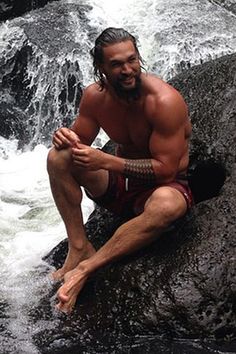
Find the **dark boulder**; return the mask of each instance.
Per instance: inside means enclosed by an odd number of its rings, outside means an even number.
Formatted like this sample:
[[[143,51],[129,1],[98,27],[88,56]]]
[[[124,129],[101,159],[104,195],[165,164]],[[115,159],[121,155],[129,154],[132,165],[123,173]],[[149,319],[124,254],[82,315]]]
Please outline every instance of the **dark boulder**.
[[[232,341],[235,337],[235,292],[236,288],[235,265],[236,200],[235,195],[236,173],[235,153],[236,131],[236,90],[235,86],[236,56],[235,54],[193,68],[172,80],[171,84],[180,90],[188,103],[193,127],[191,154],[193,163],[215,161],[227,171],[227,179],[221,191],[215,197],[196,204],[190,213],[176,224],[174,229],[165,233],[151,246],[99,271],[85,287],[70,320],[60,338],[64,338],[61,349],[70,343],[71,347],[82,348],[84,342],[89,347],[94,340],[110,348],[117,348],[119,342],[127,343],[131,338],[136,345],[137,353],[140,347],[136,342],[142,338],[154,338],[158,336],[173,338],[202,338],[215,341]],[[97,206],[86,225],[88,236],[97,248],[103,244],[124,219],[117,218]],[[67,242],[64,241],[44,259],[55,265],[60,265],[65,256]],[[40,338],[44,338],[44,343],[50,341],[49,352],[56,348],[58,327],[53,333],[43,333],[35,339],[38,346],[42,345]],[[156,339],[156,343],[150,352],[166,353],[165,349],[161,349],[160,342]],[[201,353],[213,353],[214,349],[209,348]],[[98,344],[96,352],[101,352]],[[123,353],[117,349],[116,353]],[[185,353],[192,353],[190,349]]]
[[[32,10],[35,9],[42,7],[48,3],[49,2],[54,1],[58,1],[56,0],[20,0],[22,1],[16,0],[1,0],[0,3],[0,21],[4,21],[7,20],[23,15],[23,14]]]

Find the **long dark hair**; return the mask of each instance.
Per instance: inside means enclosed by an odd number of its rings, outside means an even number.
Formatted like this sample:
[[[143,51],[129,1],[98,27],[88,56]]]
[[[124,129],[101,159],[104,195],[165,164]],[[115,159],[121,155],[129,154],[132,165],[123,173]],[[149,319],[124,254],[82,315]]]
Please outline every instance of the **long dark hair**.
[[[94,76],[95,80],[99,85],[102,91],[105,85],[105,81],[103,73],[98,69],[103,62],[103,47],[113,44],[129,40],[133,43],[135,49],[139,59],[143,64],[144,62],[139,52],[137,45],[137,41],[135,37],[128,32],[122,28],[109,27],[100,34],[95,41],[95,46],[91,49],[90,53],[93,59]]]

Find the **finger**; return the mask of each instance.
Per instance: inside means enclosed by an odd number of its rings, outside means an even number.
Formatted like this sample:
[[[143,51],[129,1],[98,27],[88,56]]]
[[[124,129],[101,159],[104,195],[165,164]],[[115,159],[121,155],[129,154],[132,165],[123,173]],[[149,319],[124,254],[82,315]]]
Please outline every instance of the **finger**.
[[[61,130],[63,134],[72,144],[76,144],[80,142],[80,140],[77,134],[72,130],[68,128],[61,128]]]
[[[86,163],[90,161],[91,159],[86,151],[78,150],[75,152],[72,151],[72,158],[77,161],[85,162]]]
[[[82,142],[76,142],[76,148],[81,150],[84,149],[88,148],[90,146],[80,143]]]
[[[59,145],[55,143],[53,143],[54,146],[56,150],[60,150],[62,147]]]
[[[67,306],[65,306],[65,304],[61,302],[60,302],[55,306],[56,310],[57,310],[66,314],[70,313],[69,312],[67,308]]]
[[[72,145],[71,141],[68,139],[67,138],[62,132],[58,131],[54,134],[54,138],[57,144],[61,145],[65,145],[70,146]]]
[[[60,150],[63,146],[64,145],[60,142],[57,142],[54,138],[52,142],[54,146],[57,150]]]
[[[86,149],[82,149],[72,148],[72,155],[76,156],[80,156],[80,157],[84,156],[88,156],[88,150]]]
[[[73,162],[79,166],[83,167],[87,167],[89,163],[89,161],[83,158],[75,158],[74,157]]]
[[[74,165],[79,168],[84,169],[88,169],[89,164],[86,162],[81,161],[77,160],[73,160]]]
[[[52,139],[54,144],[61,145],[63,143],[59,136],[55,134],[54,133],[53,139]]]
[[[75,298],[69,299],[68,300],[64,302],[63,299],[59,299],[59,301],[56,305],[55,308],[60,311],[68,314],[71,313],[75,305],[76,300],[76,296]]]
[[[53,137],[53,141],[54,143],[54,138],[56,144],[61,147],[72,146],[73,146],[78,142],[80,141],[78,135],[74,132],[68,128],[64,127],[57,129],[54,133]]]

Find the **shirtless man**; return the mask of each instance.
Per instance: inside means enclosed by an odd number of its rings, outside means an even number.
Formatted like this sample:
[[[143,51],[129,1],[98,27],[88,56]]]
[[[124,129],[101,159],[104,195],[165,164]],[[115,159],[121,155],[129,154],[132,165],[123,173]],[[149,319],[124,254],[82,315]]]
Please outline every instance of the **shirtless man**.
[[[182,97],[175,89],[155,76],[141,72],[141,60],[135,38],[123,29],[107,28],[97,39],[91,53],[93,57],[94,71],[97,81],[85,89],[80,105],[79,114],[71,128],[61,128],[54,133],[53,140],[54,147],[50,151],[48,157],[48,169],[53,197],[65,224],[68,235],[69,249],[64,265],[53,274],[54,279],[65,281],[57,293],[58,300],[57,309],[67,313],[71,311],[78,295],[88,278],[98,269],[149,244],[158,238],[161,232],[177,219],[183,216],[191,205],[192,196],[185,177],[189,161],[188,146],[191,128],[186,105]],[[96,252],[86,237],[81,210],[82,191],[80,186],[84,187],[89,196],[98,203],[118,213],[129,210],[134,216],[119,227],[110,239]],[[117,154],[114,156],[90,146],[99,132],[101,127],[118,145]]]

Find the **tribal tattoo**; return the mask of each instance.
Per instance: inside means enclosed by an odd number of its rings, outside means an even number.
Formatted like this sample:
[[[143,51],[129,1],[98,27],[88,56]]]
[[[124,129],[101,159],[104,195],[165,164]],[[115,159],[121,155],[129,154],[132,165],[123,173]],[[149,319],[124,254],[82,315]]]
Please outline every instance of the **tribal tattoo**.
[[[152,165],[151,159],[137,159],[139,160],[131,159],[125,159],[124,175],[128,177],[132,177],[143,180],[148,181],[154,181],[156,180],[156,176],[154,171]]]

